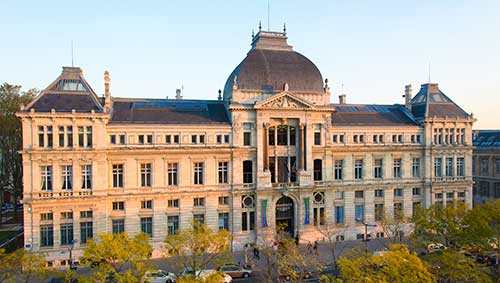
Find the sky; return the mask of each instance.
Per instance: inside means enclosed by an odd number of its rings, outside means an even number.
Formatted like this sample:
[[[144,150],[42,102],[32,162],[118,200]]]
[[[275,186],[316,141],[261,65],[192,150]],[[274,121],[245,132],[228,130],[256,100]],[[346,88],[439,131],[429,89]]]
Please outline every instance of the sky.
[[[104,93],[104,70],[110,71],[112,97],[174,98],[176,89],[184,86],[184,97],[190,99],[215,99],[230,73],[244,58],[250,48],[252,28],[257,31],[260,20],[265,29],[280,31],[286,21],[289,44],[316,64],[324,77],[329,79],[334,103],[342,91],[347,94],[347,103],[374,103],[385,104],[404,103],[403,93],[405,84],[412,84],[415,95],[422,84],[431,81],[439,84],[442,91],[478,120],[474,127],[478,129],[500,129],[500,0],[478,0],[362,1],[232,0],[191,1],[187,0],[151,1],[40,1],[0,0],[0,83],[20,84],[25,88],[45,88],[59,75],[63,66],[71,66],[71,42],[73,41],[74,65],[81,67],[87,80],[98,94]]]

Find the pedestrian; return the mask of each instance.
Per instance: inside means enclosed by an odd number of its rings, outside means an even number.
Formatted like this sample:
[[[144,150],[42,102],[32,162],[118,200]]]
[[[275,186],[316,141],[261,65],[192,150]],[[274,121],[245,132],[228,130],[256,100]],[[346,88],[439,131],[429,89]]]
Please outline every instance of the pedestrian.
[[[312,246],[311,242],[308,242],[307,247],[307,254],[312,254]]]
[[[259,251],[257,247],[254,247],[253,252],[254,257],[252,258],[259,260],[260,260],[260,256]]]
[[[295,238],[295,243],[297,247],[299,244],[300,238],[299,240],[299,235],[297,234]]]
[[[318,243],[316,240],[314,243],[313,249],[315,254],[318,255],[319,255],[318,250]]]

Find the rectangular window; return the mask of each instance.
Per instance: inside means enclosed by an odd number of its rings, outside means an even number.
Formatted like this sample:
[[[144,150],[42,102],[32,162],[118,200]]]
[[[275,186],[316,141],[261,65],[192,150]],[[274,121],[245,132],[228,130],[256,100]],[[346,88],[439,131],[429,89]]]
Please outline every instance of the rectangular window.
[[[194,198],[193,205],[195,207],[204,207],[205,205],[205,198]]]
[[[178,184],[178,163],[168,163],[167,167],[168,173],[168,185],[171,186],[177,186]]]
[[[40,246],[43,247],[49,247],[53,246],[53,226],[51,225],[40,225]]]
[[[224,143],[229,144],[230,142],[230,135],[224,135]]]
[[[73,145],[73,127],[71,126],[67,126],[67,132],[66,130],[67,138],[66,143],[67,141],[67,147],[72,147]]]
[[[227,184],[228,182],[228,162],[226,161],[224,162],[218,162],[218,183],[221,184]]]
[[[335,180],[342,180],[343,178],[343,160],[335,160]]]
[[[205,221],[205,215],[203,214],[194,214],[193,217],[194,222],[195,226],[196,229],[196,226],[200,224],[204,224],[205,223],[204,219]]]
[[[218,201],[219,205],[224,206],[229,205],[229,197],[227,196],[219,196]]]
[[[251,134],[252,124],[250,123],[243,123],[243,131],[244,129],[243,136],[243,145],[246,146],[250,146],[251,144]]]
[[[92,218],[93,216],[93,211],[91,210],[87,210],[89,211],[80,211],[80,218]]]
[[[415,177],[420,177],[420,158],[412,158],[412,176]]]
[[[123,201],[119,201],[117,202],[113,202],[112,205],[112,209],[115,210],[123,211],[124,209],[124,203]]]
[[[229,213],[219,213],[218,224],[219,230],[229,230]]]
[[[255,212],[253,211],[249,211],[251,212],[242,212],[242,230],[245,231],[250,231],[255,229]]]
[[[355,198],[361,199],[364,198],[364,191],[362,190],[356,190],[355,193]]]
[[[398,141],[399,143],[403,143],[403,135],[398,135]]]
[[[72,220],[73,218],[73,212],[69,211],[70,212],[61,212],[60,217],[61,220]]]
[[[216,135],[216,138],[217,144],[222,144],[222,135]]]
[[[383,220],[384,216],[384,205],[382,204],[375,204],[375,221],[379,221]]]
[[[203,185],[204,181],[204,163],[202,162],[195,162],[194,165],[194,184],[197,185]]]
[[[141,186],[144,187],[151,187],[152,185],[152,164],[150,163],[143,163],[145,164],[140,164],[141,176]]]
[[[71,165],[61,166],[62,176],[62,190],[71,190],[73,189],[72,182],[72,167]]]
[[[442,158],[435,158],[434,161],[434,176],[437,177],[442,177]]]
[[[80,147],[84,147],[84,128],[83,126],[79,126],[78,129],[78,146]]]
[[[380,189],[376,190],[375,191],[375,197],[378,198],[383,198],[384,196],[384,190]]]
[[[397,220],[401,220],[403,217],[404,216],[403,211],[403,203],[394,203],[394,219]]]
[[[140,144],[144,144],[145,142],[145,136],[143,135],[139,135],[138,138],[138,143]]]
[[[392,142],[395,143],[397,142],[397,135],[392,135]]]
[[[250,160],[247,160],[243,161],[243,183],[246,184],[252,184],[253,182],[253,162]]]
[[[153,229],[152,225],[153,225],[152,221],[152,217],[142,217],[141,219],[140,217],[141,232],[142,232],[149,235],[151,237],[152,237]]]
[[[45,127],[43,126],[38,126],[38,146],[42,148],[45,146],[45,133],[44,131]]]
[[[489,160],[486,158],[481,158],[480,161],[480,169],[481,175],[486,176],[490,175],[489,174]]]
[[[325,208],[323,207],[317,207],[313,208],[313,222],[314,226],[323,225],[325,225]]]
[[[275,127],[269,127],[268,132],[268,144],[273,146],[275,145]]]
[[[93,237],[93,222],[91,221],[87,221],[89,222],[80,222],[80,244],[84,244],[88,242],[87,241]]]
[[[64,126],[60,126],[58,127],[59,131],[58,137],[59,135],[58,143],[59,147],[64,147],[65,145],[64,139],[65,137],[65,128]]]
[[[364,221],[365,214],[364,211],[364,205],[355,205],[355,221],[359,223],[365,222]]]
[[[73,224],[67,223],[65,224],[61,224],[60,227],[61,241],[61,245],[69,245],[73,243]]]
[[[92,136],[93,138],[92,133],[92,126],[87,126],[86,129],[87,141],[87,145],[86,143],[87,148],[92,148],[93,141]]]
[[[314,126],[314,145],[321,145],[321,125],[318,124]]]
[[[173,136],[174,140],[174,144],[179,144],[179,135],[175,135]]]
[[[374,162],[374,178],[382,178],[383,160],[381,159],[376,159]]]
[[[197,135],[192,135],[191,138],[192,142],[191,140],[192,144],[197,144]]]
[[[402,176],[402,160],[400,159],[394,159],[393,164],[393,177],[396,178],[401,178]]]
[[[355,161],[355,179],[362,179],[363,177],[363,161],[362,159],[358,159],[356,160]]]
[[[453,163],[453,158],[446,158],[446,166],[445,173],[447,177],[453,176],[453,170],[454,172]]]
[[[335,224],[344,224],[344,206],[335,206]]]
[[[52,148],[53,146],[53,134],[52,130],[53,130],[52,126],[47,126],[47,147]]]
[[[123,219],[113,219],[112,222],[112,232],[113,234],[117,234],[125,232],[125,220]]]
[[[339,135],[339,141],[340,143],[344,143],[345,139],[344,136],[345,138],[344,134],[340,134],[342,135]]]
[[[40,221],[52,221],[53,219],[53,213],[41,213],[40,216]]]
[[[172,138],[171,140],[172,136],[170,135],[166,135],[166,142],[167,144],[171,144],[172,142]]]
[[[152,144],[153,142],[153,135],[147,135],[147,142],[148,144]]]
[[[113,183],[113,187],[118,188],[123,188],[124,186],[124,165],[122,164],[113,164],[112,167]]]
[[[179,229],[179,216],[175,215],[176,216],[168,216],[167,219],[168,234],[171,235],[176,235]]]
[[[200,135],[199,137],[199,141],[202,145],[203,144],[205,143],[205,135]]]
[[[41,166],[41,190],[44,191],[52,191],[52,166]]]
[[[121,145],[125,144],[125,135],[119,135],[119,142]]]
[[[397,188],[399,189],[394,189],[394,197],[403,197],[403,193],[404,193],[403,189]]]
[[[153,207],[153,201],[151,200],[144,200],[146,201],[141,201],[141,209],[152,209]]]
[[[421,188],[413,188],[412,191],[412,195],[415,196],[421,196]]]
[[[110,144],[115,145],[116,143],[116,135],[110,135]]]
[[[179,208],[179,201],[180,203],[179,199],[169,199],[168,202],[168,208]]]
[[[335,194],[335,199],[338,200],[342,200],[344,197],[344,192],[342,191],[336,191]]]
[[[457,161],[457,176],[465,176],[464,171],[464,158],[462,157],[458,157],[456,163]]]
[[[277,127],[277,145],[282,145],[284,146],[288,145],[288,141],[287,136],[288,138],[288,126],[285,125],[281,125]]]
[[[91,190],[92,188],[92,165],[82,165],[81,168],[81,172],[82,184],[81,188],[87,190]]]
[[[316,181],[321,181],[322,179],[322,160],[320,159],[315,159],[313,162],[313,180]]]

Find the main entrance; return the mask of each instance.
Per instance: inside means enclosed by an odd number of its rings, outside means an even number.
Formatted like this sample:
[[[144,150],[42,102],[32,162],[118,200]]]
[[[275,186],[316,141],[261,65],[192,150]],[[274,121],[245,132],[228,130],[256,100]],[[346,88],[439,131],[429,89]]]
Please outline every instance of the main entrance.
[[[293,237],[294,229],[294,206],[293,201],[290,197],[283,196],[277,201],[276,206],[276,228],[283,228],[286,233]]]

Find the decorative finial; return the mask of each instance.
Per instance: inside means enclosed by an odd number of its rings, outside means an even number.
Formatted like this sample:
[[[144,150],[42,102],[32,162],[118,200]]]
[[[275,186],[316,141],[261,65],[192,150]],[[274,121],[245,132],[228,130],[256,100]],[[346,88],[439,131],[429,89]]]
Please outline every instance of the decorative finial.
[[[255,37],[253,28],[252,30],[252,41],[253,41]]]
[[[260,32],[262,28],[261,21],[260,19],[259,21],[259,32]]]
[[[328,87],[328,81],[329,83],[328,79],[329,78],[325,78],[325,87]]]
[[[285,83],[283,89],[285,91],[289,91],[289,87],[288,83]]]
[[[233,90],[237,90],[238,86],[237,82],[238,78],[236,74],[233,79]]]
[[[284,23],[283,27],[283,31],[286,36],[286,23]]]
[[[222,92],[219,88],[218,93],[218,99],[219,101],[222,100],[222,95],[221,94]]]

